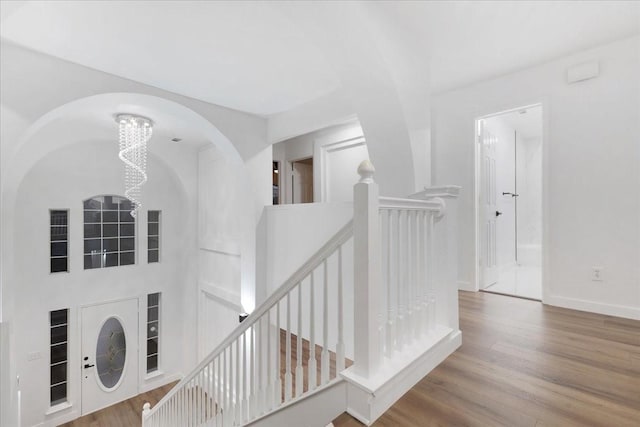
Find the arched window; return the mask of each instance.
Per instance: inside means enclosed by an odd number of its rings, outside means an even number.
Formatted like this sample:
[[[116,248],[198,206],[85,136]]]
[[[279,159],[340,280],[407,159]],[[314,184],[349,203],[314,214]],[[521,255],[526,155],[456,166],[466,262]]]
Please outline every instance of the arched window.
[[[123,197],[111,195],[93,197],[84,201],[84,269],[90,269],[135,264],[135,219],[130,215],[131,202]]]

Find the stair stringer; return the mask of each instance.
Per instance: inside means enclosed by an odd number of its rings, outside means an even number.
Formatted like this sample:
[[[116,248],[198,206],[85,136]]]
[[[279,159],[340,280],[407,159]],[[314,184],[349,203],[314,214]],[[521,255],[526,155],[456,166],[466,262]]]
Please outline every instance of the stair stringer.
[[[247,426],[258,427],[280,427],[284,426],[309,427],[325,427],[341,414],[345,412],[347,407],[347,382],[341,378],[336,378],[324,386],[285,404],[269,413],[247,424]]]

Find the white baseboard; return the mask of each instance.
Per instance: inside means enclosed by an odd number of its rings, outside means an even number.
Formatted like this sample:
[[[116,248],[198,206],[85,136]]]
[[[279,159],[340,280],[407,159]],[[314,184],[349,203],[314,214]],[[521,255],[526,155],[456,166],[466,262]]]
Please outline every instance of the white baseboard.
[[[625,318],[636,320],[640,320],[640,308],[636,307],[608,304],[559,296],[550,295],[545,298],[544,303],[550,305],[577,310]]]
[[[465,291],[476,292],[478,291],[472,283],[467,281],[457,281],[458,289],[459,290]]]
[[[161,375],[147,379],[141,384],[139,390],[139,394],[145,393],[147,392],[175,381],[180,381],[184,376],[180,373],[176,373],[169,375]]]

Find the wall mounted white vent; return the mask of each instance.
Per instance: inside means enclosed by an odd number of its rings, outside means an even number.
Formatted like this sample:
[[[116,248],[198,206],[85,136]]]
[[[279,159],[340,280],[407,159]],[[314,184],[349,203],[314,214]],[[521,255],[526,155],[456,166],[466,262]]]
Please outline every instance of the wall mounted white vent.
[[[567,80],[568,84],[570,84],[594,78],[599,75],[599,62],[595,61],[593,62],[585,63],[581,64],[568,68],[567,73]]]

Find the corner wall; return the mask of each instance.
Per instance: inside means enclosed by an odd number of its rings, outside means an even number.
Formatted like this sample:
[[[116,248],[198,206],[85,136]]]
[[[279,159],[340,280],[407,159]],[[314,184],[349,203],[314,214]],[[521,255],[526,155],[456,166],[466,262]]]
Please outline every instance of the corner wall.
[[[461,288],[476,290],[474,211],[474,120],[484,115],[541,102],[544,116],[543,157],[543,249],[547,252],[543,259],[543,299],[545,303],[624,317],[640,319],[640,174],[640,37],[636,36],[586,51],[519,72],[439,95],[433,99],[434,146],[432,151],[434,183],[461,185],[459,227],[459,283]],[[597,78],[569,85],[566,81],[567,68],[590,61],[600,61],[600,74]],[[603,267],[604,282],[590,281],[592,266]]]

